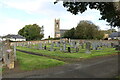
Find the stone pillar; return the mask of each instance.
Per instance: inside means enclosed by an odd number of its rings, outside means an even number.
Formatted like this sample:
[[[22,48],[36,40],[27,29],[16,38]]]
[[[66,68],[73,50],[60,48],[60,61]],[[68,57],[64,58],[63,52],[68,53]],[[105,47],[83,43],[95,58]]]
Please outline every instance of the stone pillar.
[[[6,59],[7,57],[7,66],[9,69],[13,69],[14,67],[14,53],[12,49],[10,47],[10,42],[8,41],[6,41],[6,45],[7,49],[5,54],[7,54],[6,57],[7,55]]]

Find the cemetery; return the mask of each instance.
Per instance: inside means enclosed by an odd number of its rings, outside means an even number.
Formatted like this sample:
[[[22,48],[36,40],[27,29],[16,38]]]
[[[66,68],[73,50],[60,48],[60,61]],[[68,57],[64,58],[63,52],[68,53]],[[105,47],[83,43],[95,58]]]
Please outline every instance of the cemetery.
[[[80,59],[89,58],[97,56],[102,56],[110,54],[117,54],[117,52],[118,52],[116,47],[114,46],[118,44],[117,40],[116,42],[115,40],[113,44],[113,41],[109,42],[111,41],[107,41],[107,43],[103,41],[98,41],[100,42],[96,41],[97,42],[93,41],[89,41],[89,42],[85,40],[85,41],[82,42],[76,41],[67,42],[63,41],[55,41],[57,42],[53,41],[54,42],[50,41],[49,40],[49,44],[48,41],[44,41],[36,43],[28,42],[16,43],[17,45],[17,50],[20,51],[24,52],[27,51],[27,53],[39,54],[39,55],[47,57],[52,58],[59,60],[63,60],[64,61],[66,59],[72,60],[73,59]]]
[[[25,1],[21,1],[17,2],[15,1],[11,2],[7,1],[2,1],[0,6],[2,10],[1,20],[1,24],[3,29],[1,27],[0,42],[0,79],[5,78],[44,78],[107,78],[120,77],[118,66],[118,59],[120,51],[120,12],[120,1],[113,2],[109,1],[100,3],[101,2],[76,2],[75,0],[68,2],[63,0],[63,3],[58,4],[60,0],[57,0],[52,3],[46,3],[47,1],[41,3],[37,0],[30,2],[33,0]],[[67,10],[62,9],[61,4]],[[83,15],[82,15],[85,11],[89,11]],[[100,20],[105,20],[103,21],[97,22]],[[54,18],[57,17],[58,19]],[[93,13],[92,11],[93,8]],[[118,27],[118,32],[117,30]]]
[[[0,50],[3,50],[0,52],[4,53],[2,54],[0,59],[2,62],[2,67],[4,68],[5,66],[9,68],[10,69],[14,69],[15,65],[15,62],[18,61],[20,65],[21,70],[30,70],[41,69],[56,66],[63,65],[67,63],[73,63],[82,59],[86,59],[99,56],[102,56],[114,54],[118,54],[119,49],[115,46],[119,44],[118,43],[117,41],[106,41],[84,40],[49,40],[40,41],[36,42],[36,41],[15,42],[11,42],[11,43],[8,41],[1,42]],[[29,54],[29,53],[33,53],[34,54]]]

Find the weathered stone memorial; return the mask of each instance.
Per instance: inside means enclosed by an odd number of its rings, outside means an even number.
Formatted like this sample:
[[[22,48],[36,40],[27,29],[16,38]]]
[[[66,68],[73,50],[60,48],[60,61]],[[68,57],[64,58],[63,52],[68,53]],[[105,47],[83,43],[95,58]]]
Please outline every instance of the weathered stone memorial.
[[[86,42],[86,53],[88,53],[88,54],[92,52],[90,51],[91,49],[91,43],[90,42]]]

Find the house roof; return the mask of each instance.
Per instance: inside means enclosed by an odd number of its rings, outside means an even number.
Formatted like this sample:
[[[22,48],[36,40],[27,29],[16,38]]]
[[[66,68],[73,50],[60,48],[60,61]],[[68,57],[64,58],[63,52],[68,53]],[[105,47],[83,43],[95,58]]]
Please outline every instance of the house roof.
[[[22,39],[26,39],[26,38],[20,35],[14,35],[8,34],[8,35],[1,37],[4,38],[9,38]]]
[[[114,32],[110,34],[109,37],[112,37],[110,38],[115,37],[120,37],[120,32]]]

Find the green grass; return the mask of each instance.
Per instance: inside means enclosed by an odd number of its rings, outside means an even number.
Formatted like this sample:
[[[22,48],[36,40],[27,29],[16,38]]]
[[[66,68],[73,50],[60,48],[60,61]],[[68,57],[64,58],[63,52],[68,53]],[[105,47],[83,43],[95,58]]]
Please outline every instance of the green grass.
[[[28,51],[38,53],[45,55],[53,56],[67,58],[89,58],[97,56],[103,56],[111,54],[117,54],[117,51],[113,48],[105,48],[102,50],[93,50],[92,49],[91,54],[87,54],[85,53],[85,49],[81,49],[80,52],[76,53],[66,53],[58,51],[53,51],[41,50],[33,49],[22,47],[17,47],[17,49]]]
[[[120,75],[115,77],[116,78],[119,80],[120,80]]]
[[[2,67],[1,69],[0,67],[0,73],[4,71],[6,69]]]
[[[21,70],[30,70],[41,69],[51,67],[65,64],[65,62],[56,60],[54,59],[50,59],[45,57],[39,56],[28,54],[21,52],[17,51],[17,59],[19,62]]]
[[[2,70],[4,69],[0,68],[0,72],[4,71]]]

